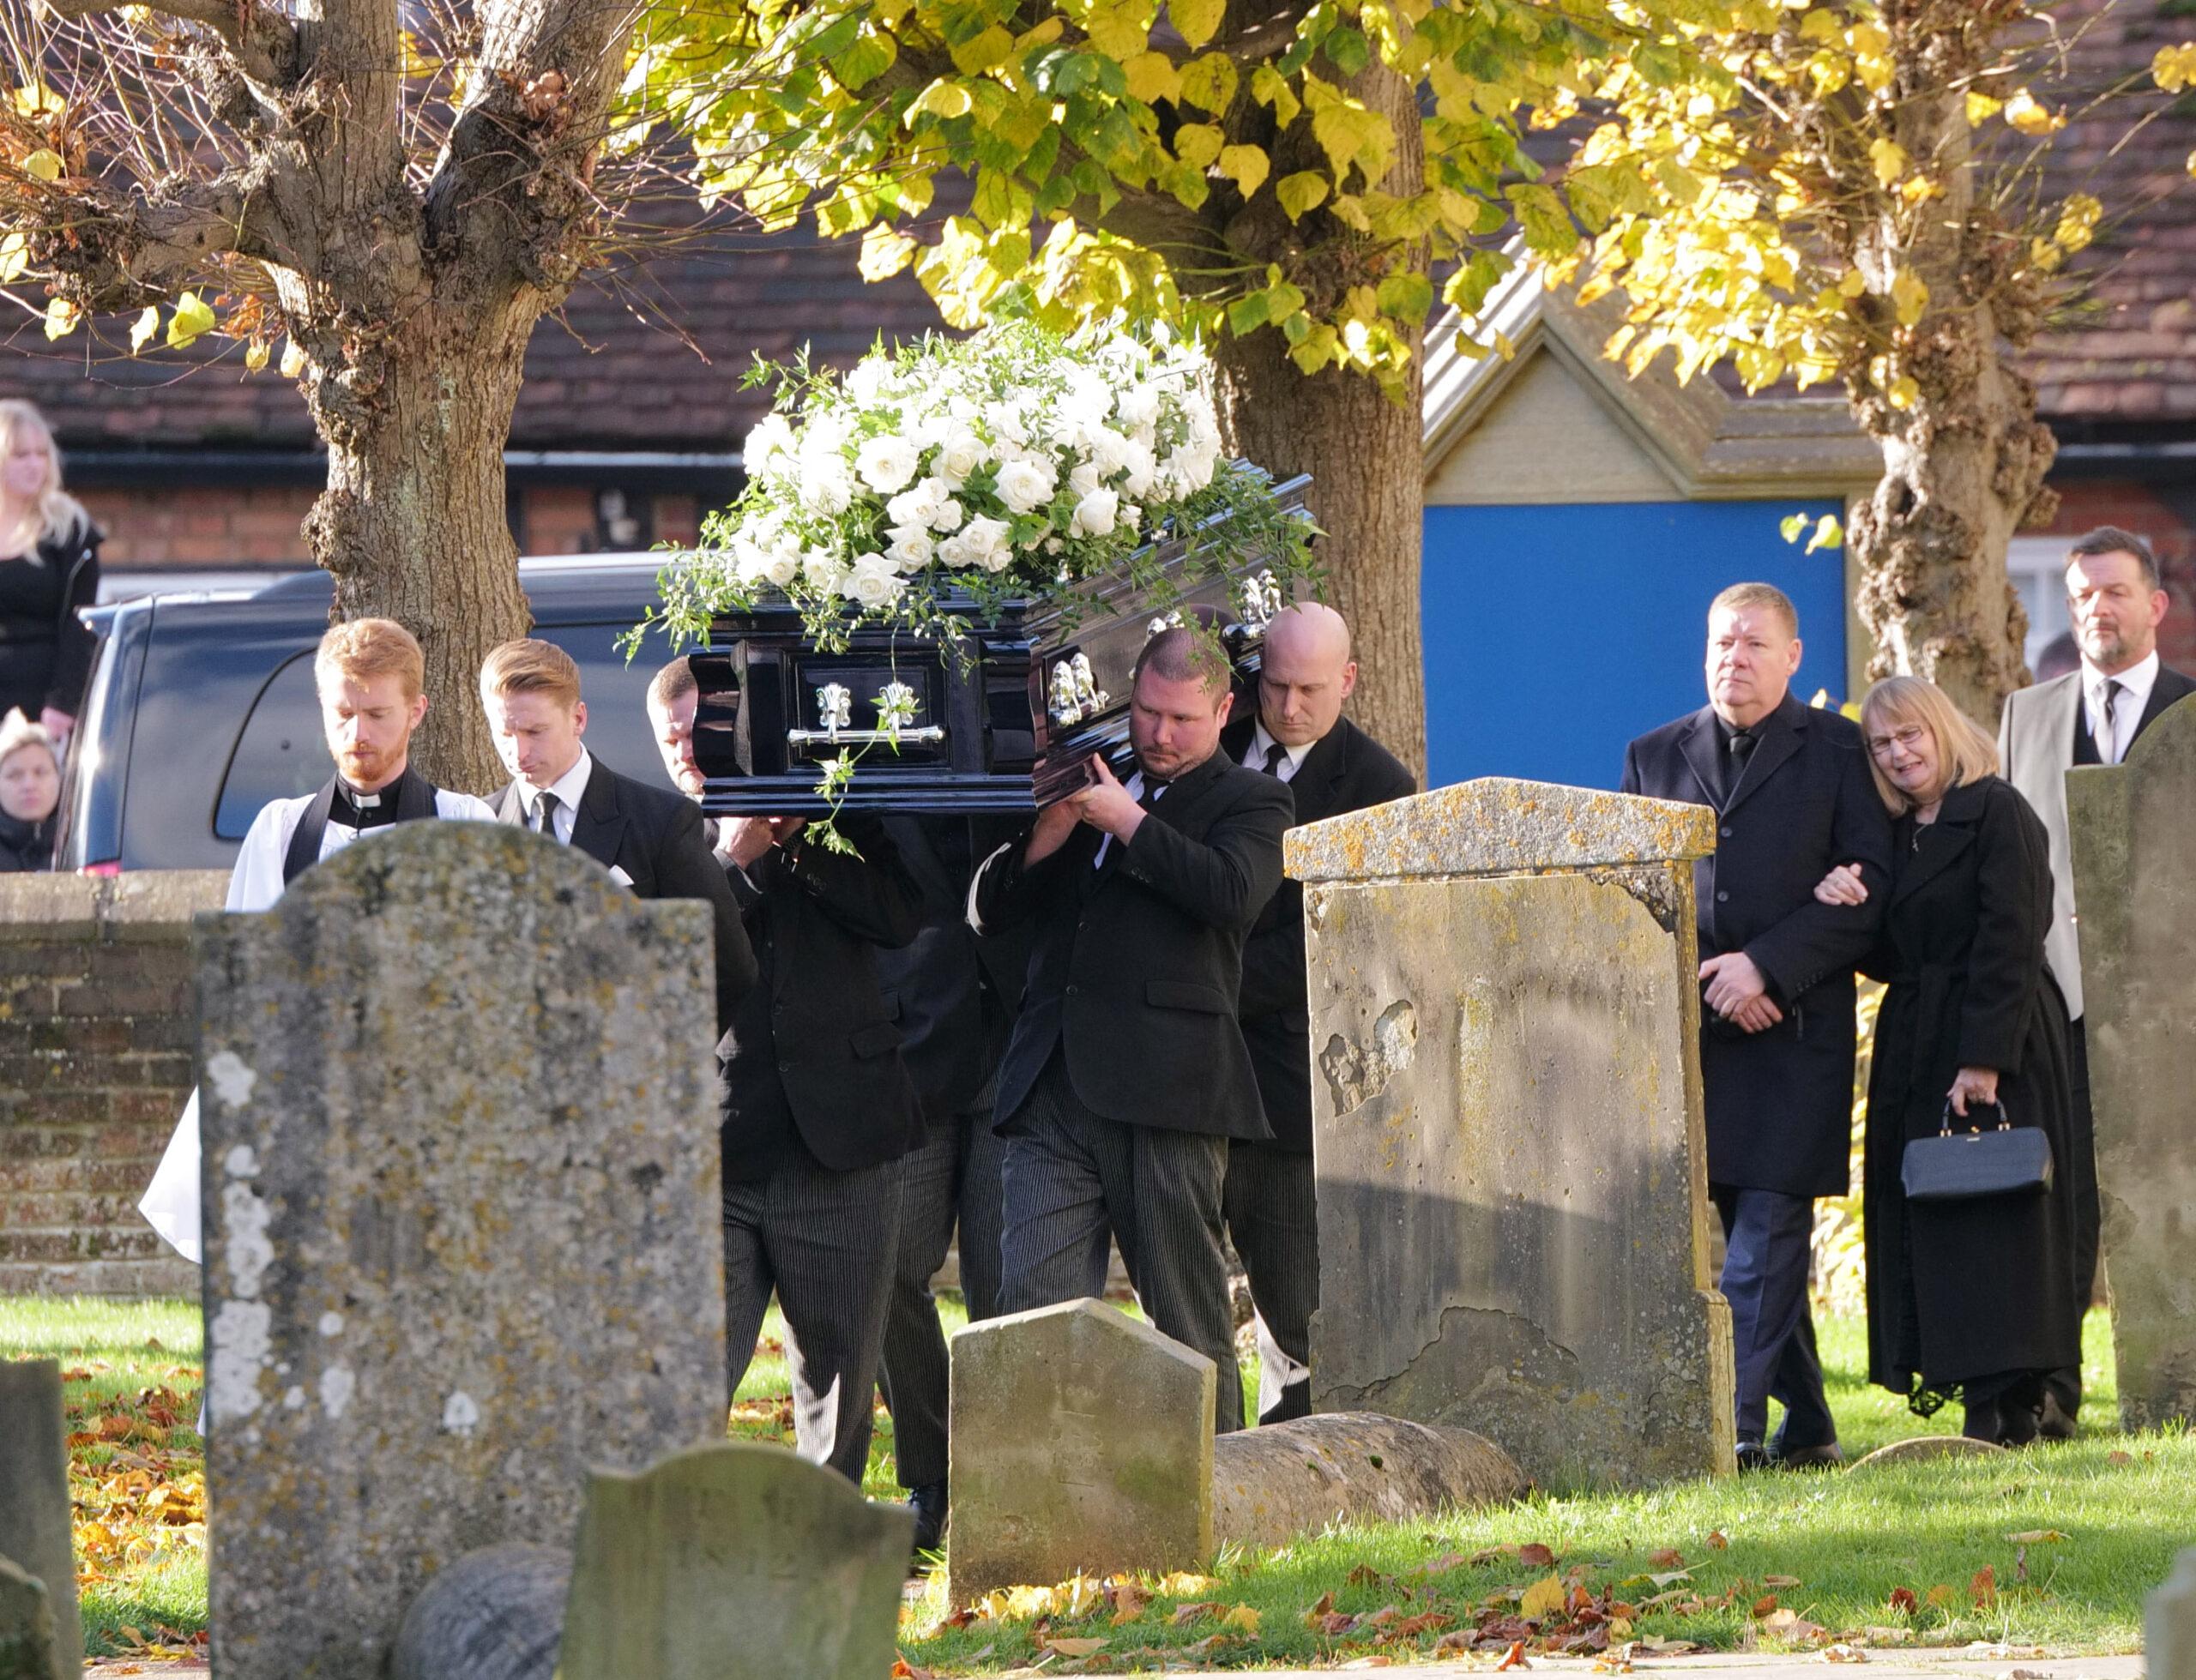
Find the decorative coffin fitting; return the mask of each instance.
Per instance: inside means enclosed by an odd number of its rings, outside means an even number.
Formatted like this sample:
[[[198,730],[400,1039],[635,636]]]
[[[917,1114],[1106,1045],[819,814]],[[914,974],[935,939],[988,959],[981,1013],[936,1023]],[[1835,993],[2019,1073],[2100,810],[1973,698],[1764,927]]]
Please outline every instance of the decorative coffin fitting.
[[[868,626],[853,633],[843,652],[812,648],[794,605],[781,600],[718,617],[708,648],[691,656],[700,692],[692,743],[707,781],[703,808],[715,815],[828,816],[832,803],[816,792],[824,760],[854,752],[860,762],[840,802],[844,810],[960,813],[1023,811],[1053,803],[1087,785],[1090,755],[1125,761],[1131,669],[1146,640],[1167,622],[1153,615],[1148,592],[1112,578],[1071,609],[1024,599],[1009,602],[992,623],[974,599],[956,591],[945,605],[965,625],[968,639],[956,649],[896,629]],[[1220,623],[1239,685],[1256,681],[1264,626],[1285,602],[1272,573],[1254,558],[1228,575],[1209,577],[1188,590],[1167,617]],[[1166,574],[1179,575],[1194,539],[1177,539],[1149,554]],[[1273,496],[1282,510],[1301,515],[1308,476],[1276,485]],[[897,703],[897,744],[890,740],[880,695]]]

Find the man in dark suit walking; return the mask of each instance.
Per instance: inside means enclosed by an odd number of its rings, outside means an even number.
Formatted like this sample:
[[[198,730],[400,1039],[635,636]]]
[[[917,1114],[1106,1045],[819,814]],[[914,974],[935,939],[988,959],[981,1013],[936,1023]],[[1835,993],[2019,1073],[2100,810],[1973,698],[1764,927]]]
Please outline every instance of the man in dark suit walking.
[[[2045,955],[2071,1015],[2072,1159],[2066,1165],[2075,1195],[2075,1311],[2085,1313],[2095,1292],[2099,1253],[2100,1215],[2084,1023],[2084,1002],[2067,827],[2065,772],[2075,765],[2121,763],[2134,741],[2165,709],[2196,690],[2196,680],[2161,664],[2156,635],[2169,605],[2154,557],[2140,535],[2107,526],[2084,534],[2070,548],[2066,571],[2069,610],[2080,660],[2077,670],[2009,695],[2000,715],[1999,744],[2005,775],[2041,818],[2049,836],[2054,904]],[[2078,1367],[2050,1373],[2039,1425],[2048,1437],[2072,1436],[2082,1395]]]
[[[501,757],[514,779],[489,802],[500,822],[527,828],[588,854],[643,900],[703,900],[713,911],[717,1026],[721,1033],[758,978],[757,961],[722,870],[711,857],[698,810],[677,795],[624,776],[594,757],[582,743],[588,717],[577,665],[564,650],[546,641],[521,638],[492,649],[480,671],[480,697]]]
[[[1216,1362],[1217,1430],[1240,1428],[1243,1416],[1222,1242],[1222,1192],[1230,1138],[1270,1139],[1237,1012],[1244,938],[1281,880],[1282,840],[1294,809],[1286,785],[1230,762],[1218,749],[1230,702],[1225,657],[1198,633],[1177,628],[1152,636],[1137,660],[1130,716],[1137,767],[1125,786],[1096,761],[1094,786],[1041,812],[1025,837],[986,860],[971,894],[971,917],[981,933],[1034,922],[1034,945],[1022,1007],[999,1075],[994,1118],[1006,1139],[1001,1311],[1012,1312],[1103,1293],[1110,1232],[1153,1324]]]
[[[1823,1388],[1807,1299],[1813,1198],[1846,1193],[1855,1039],[1854,965],[1872,945],[1890,878],[1891,827],[1855,725],[1838,714],[1803,705],[1789,690],[1802,655],[1795,608],[1773,586],[1747,582],[1724,590],[1710,605],[1706,670],[1710,705],[1631,743],[1620,785],[1626,792],[1710,805],[1719,813],[1717,850],[1695,866],[1697,934],[1704,991],[1700,1051],[1705,1098],[1710,1186],[1728,1237],[1721,1286],[1732,1310],[1740,1467],[1833,1464],[1842,1457]],[[1836,864],[1857,865],[1870,889],[1867,904],[1831,906],[1813,898],[1814,884]],[[1765,1441],[1771,1397],[1787,1406],[1778,1438]]]
[[[1245,943],[1239,1015],[1273,1139],[1231,1141],[1223,1197],[1229,1235],[1246,1272],[1255,1308],[1261,1361],[1258,1420],[1272,1424],[1309,1414],[1309,1319],[1318,1303],[1318,1262],[1312,1143],[1309,1030],[1301,886],[1285,878],[1258,917]],[[1332,608],[1308,601],[1282,611],[1264,631],[1255,714],[1228,726],[1222,748],[1236,762],[1288,784],[1300,825],[1409,796],[1417,790],[1414,775],[1381,745],[1340,714],[1358,676],[1347,623]]]

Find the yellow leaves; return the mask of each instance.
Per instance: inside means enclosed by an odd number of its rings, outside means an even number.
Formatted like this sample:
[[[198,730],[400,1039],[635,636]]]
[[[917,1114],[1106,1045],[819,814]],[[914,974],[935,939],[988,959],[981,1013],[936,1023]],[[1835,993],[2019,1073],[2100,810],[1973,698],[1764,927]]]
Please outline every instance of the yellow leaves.
[[[271,352],[271,343],[264,338],[253,338],[247,342],[244,359],[247,369],[254,372],[262,371],[268,364]]]
[[[2103,207],[2095,196],[2085,193],[2075,193],[2066,201],[2051,238],[2054,244],[2069,252],[2078,251],[2092,243]]]
[[[1245,199],[1252,196],[1270,174],[1270,162],[1267,154],[1260,148],[1246,144],[1223,147],[1219,154],[1218,164],[1221,173],[1234,182]]]
[[[871,226],[863,235],[858,267],[865,281],[877,282],[902,271],[913,260],[917,250],[917,241],[880,221]]]
[[[1979,125],[2004,109],[2005,101],[1987,93],[1971,90],[1964,95],[1965,114],[1970,125]]]
[[[1330,189],[1327,179],[1315,171],[1301,171],[1282,178],[1276,184],[1276,199],[1292,221],[1300,220],[1303,214],[1316,208],[1327,198]]]
[[[130,334],[130,349],[133,355],[142,349],[159,329],[159,311],[156,306],[148,306],[140,314],[133,325]]]
[[[941,77],[931,82],[910,105],[906,118],[911,127],[918,115],[931,114],[949,120],[967,115],[974,102],[967,88],[951,79]]]
[[[20,117],[33,120],[62,115],[66,110],[65,100],[40,81],[21,85],[14,90],[12,97],[15,111]]]
[[[1202,55],[1183,67],[1180,75],[1180,99],[1215,114],[1224,113],[1233,99],[1237,87],[1239,74],[1235,63],[1224,53],[1214,52]]]
[[[215,322],[212,309],[192,291],[184,291],[178,298],[169,322],[165,341],[169,348],[184,349],[214,328]]]
[[[1884,136],[1873,142],[1869,148],[1869,157],[1879,186],[1889,187],[1905,172],[1909,163],[1908,154],[1893,140]]]
[[[64,298],[56,298],[50,300],[44,317],[44,331],[49,340],[57,340],[74,331],[81,322],[81,312],[76,304]]]
[[[1900,326],[1911,327],[1919,322],[1927,306],[1930,294],[1927,283],[1910,269],[1902,269],[1895,278],[1890,290]]]
[[[2022,134],[2034,137],[2046,136],[2064,128],[2066,120],[2064,115],[2052,111],[2037,101],[2027,89],[2021,89],[2006,102],[2003,112],[2004,119]]]
[[[0,240],[0,285],[16,280],[27,269],[29,262],[29,246],[27,236],[19,232],[10,233]]]
[[[413,32],[401,29],[399,33],[398,74],[405,79],[419,79],[431,76],[442,68],[443,60],[422,52]]]
[[[1168,9],[1172,21],[1186,43],[1192,48],[1201,47],[1216,34],[1224,17],[1226,0],[1169,0]]]
[[[1304,79],[1304,104],[1312,114],[1314,138],[1328,155],[1337,185],[1342,183],[1353,164],[1361,170],[1368,184],[1377,183],[1386,175],[1395,151],[1396,135],[1387,117],[1306,71]]]
[[[1014,37],[1002,26],[994,23],[950,51],[955,66],[965,75],[976,75],[1005,63],[1014,50]]]
[[[2151,63],[2152,75],[2159,87],[2167,92],[2177,93],[2196,82],[2196,41],[2159,48]]]
[[[306,358],[303,349],[293,339],[287,340],[279,370],[285,378],[295,379],[303,373],[306,365]]]
[[[2018,1545],[2066,1542],[2072,1538],[2066,1532],[2054,1529],[2040,1529],[2010,1533],[2006,1537],[2008,1542]]]
[[[1292,123],[1302,108],[1286,78],[1269,63],[1261,64],[1252,75],[1251,87],[1252,94],[1256,102],[1272,107],[1277,128],[1285,129]]]
[[[1107,56],[1123,63],[1147,51],[1150,20],[1141,0],[1124,0],[1123,3],[1093,5],[1083,26],[1093,45]]]
[[[1238,1604],[1221,1617],[1220,1623],[1223,1629],[1255,1639],[1259,1631],[1259,1612],[1252,1606]]]
[[[1162,52],[1149,51],[1137,54],[1122,64],[1130,96],[1150,105],[1162,100],[1177,101],[1180,99],[1180,76],[1171,58]]]
[[[1223,132],[1217,126],[1203,123],[1185,123],[1179,128],[1175,138],[1175,153],[1184,162],[1201,170],[1209,166],[1219,157],[1224,141]]]
[[[1849,300],[1859,298],[1866,292],[1866,278],[1858,268],[1849,268],[1838,280],[1835,289],[1841,297]]]
[[[1568,1603],[1568,1590],[1558,1575],[1550,1575],[1526,1588],[1518,1603],[1518,1616],[1529,1620],[1541,1619],[1562,1610]]]
[[[63,165],[60,156],[50,149],[41,148],[32,152],[22,160],[21,167],[25,174],[42,182],[51,184],[58,180],[62,173]]]
[[[1578,245],[1578,234],[1560,198],[1551,188],[1534,183],[1506,188],[1505,196],[1523,230],[1528,247],[1540,256],[1553,257],[1566,254]]]

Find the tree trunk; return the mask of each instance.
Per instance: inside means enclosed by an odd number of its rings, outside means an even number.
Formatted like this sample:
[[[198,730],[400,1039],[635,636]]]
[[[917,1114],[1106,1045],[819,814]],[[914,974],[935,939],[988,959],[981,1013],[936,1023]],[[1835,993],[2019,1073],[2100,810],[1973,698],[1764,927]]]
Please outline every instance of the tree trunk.
[[[1877,641],[1870,676],[1912,673],[1933,679],[1976,721],[1994,732],[2005,696],[2030,680],[2024,659],[2026,616],[2006,571],[2008,541],[2018,528],[2048,518],[2056,497],[2042,484],[2056,449],[2051,433],[2035,418],[2035,387],[2006,363],[2007,344],[2024,344],[2035,323],[2002,271],[2017,245],[1988,206],[1978,202],[1964,93],[1957,87],[1910,97],[1901,107],[1896,138],[1911,158],[1933,160],[1932,177],[1946,187],[1903,238],[1888,220],[1857,250],[1876,327],[1897,349],[1892,372],[1911,376],[1918,393],[1906,408],[1894,406],[1884,392],[1891,382],[1857,367],[1848,376],[1855,417],[1881,447],[1885,473],[1867,503],[1855,510],[1849,533],[1860,574],[1856,608]],[[1916,274],[1929,286],[1929,303],[1909,338],[1901,339],[1890,287],[1901,271]]]
[[[516,545],[507,524],[504,452],[520,386],[525,347],[540,310],[528,287],[498,310],[475,311],[437,303],[423,307],[411,322],[331,380],[315,370],[305,382],[329,450],[329,482],[305,527],[314,559],[335,578],[332,623],[370,616],[396,619],[421,640],[430,710],[414,744],[413,762],[438,786],[485,795],[507,780],[478,701],[478,671],[491,647],[528,632],[531,615],[518,581]]]

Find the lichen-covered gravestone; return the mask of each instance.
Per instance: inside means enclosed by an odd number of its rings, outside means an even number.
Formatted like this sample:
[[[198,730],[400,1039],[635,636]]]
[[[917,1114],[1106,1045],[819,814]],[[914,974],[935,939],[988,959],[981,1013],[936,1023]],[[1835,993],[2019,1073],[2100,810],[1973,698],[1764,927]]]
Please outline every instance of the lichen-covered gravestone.
[[[1713,849],[1713,814],[1704,808],[1526,782],[1487,779],[1294,829],[1287,840],[1288,871],[1305,882],[1321,1277],[1311,1367],[1316,1411],[1370,1411],[1479,1431],[1544,1484],[1641,1484],[1734,1467],[1729,1311],[1709,1279],[1692,860]]]
[[[2145,1603],[2145,1670],[2151,1680],[2196,1680],[2196,1547],[2180,1551],[2168,1579],[2150,1594]]]
[[[83,1665],[67,1467],[63,1378],[57,1360],[0,1360],[0,1557],[12,1561],[25,1575],[42,1584],[56,1674],[74,1677]],[[27,1627],[20,1641],[23,1653],[33,1648]],[[19,1587],[15,1598],[27,1606],[31,1595]]]
[[[781,1676],[802,1680],[880,1680],[892,1667],[902,1594],[913,1537],[913,1515],[902,1508],[872,1504],[842,1478],[770,1444],[723,1442],[678,1454],[638,1474],[600,1473],[591,1478],[574,1563],[558,1671],[562,1680],[692,1680],[709,1675]]]
[[[82,1666],[63,1669],[59,1653],[50,1599],[43,1581],[27,1574],[6,1556],[0,1556],[0,1680],[73,1680]]]
[[[709,922],[699,906],[639,902],[583,855],[499,824],[423,822],[307,871],[270,912],[200,918],[211,1618],[214,1665],[226,1680],[375,1680],[408,1605],[435,1573],[470,1551],[510,1540],[569,1545],[592,1466],[631,1467],[722,1434],[725,1374]]]
[[[2196,1421],[2196,1109],[2190,1104],[2187,1042],[2196,1004],[2196,702],[2180,701],[2143,732],[2120,766],[2078,768],[2067,772],[2068,821],[2080,945],[2086,1039],[2121,1421],[2130,1430]]]
[[[960,1607],[1002,1586],[1053,1584],[1078,1572],[1196,1569],[1210,1557],[1213,1539],[1212,1470],[1216,1372],[1211,1360],[1101,1302],[1085,1299],[970,1324],[951,1341],[950,1472],[954,1502],[948,1551],[949,1597]]]

